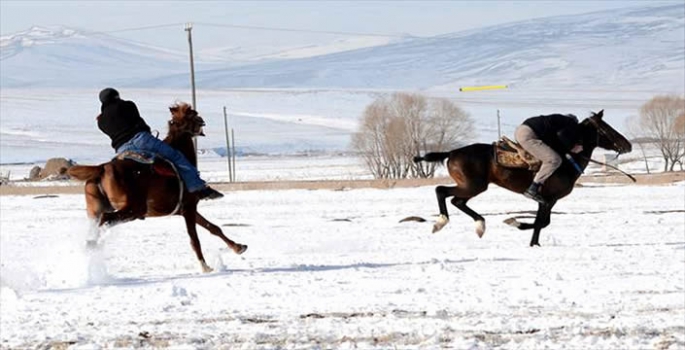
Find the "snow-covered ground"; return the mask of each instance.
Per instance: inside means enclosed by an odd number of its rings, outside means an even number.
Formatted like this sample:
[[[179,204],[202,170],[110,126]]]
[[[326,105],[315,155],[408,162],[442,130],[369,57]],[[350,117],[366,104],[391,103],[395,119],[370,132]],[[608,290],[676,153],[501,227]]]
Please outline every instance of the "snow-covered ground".
[[[451,206],[452,222],[439,234],[429,234],[437,207],[432,187],[384,190],[316,191],[298,190],[233,192],[221,200],[201,203],[200,211],[233,239],[250,247],[241,257],[227,251],[218,239],[201,230],[200,237],[208,263],[217,269],[213,274],[200,274],[180,217],[149,219],[115,227],[108,232],[100,249],[88,255],[82,247],[88,227],[81,195],[43,198],[0,196],[1,309],[0,334],[2,348],[33,348],[53,345],[84,349],[104,347],[243,348],[399,348],[521,349],[542,348],[592,349],[681,349],[685,347],[685,182],[666,186],[581,186],[555,207],[551,225],[541,233],[541,248],[528,248],[530,234],[504,225],[501,220],[536,208],[533,202],[494,186],[470,204],[488,219],[488,230],[480,240],[475,233],[472,221]],[[398,223],[401,218],[415,214],[429,219],[427,223]]]
[[[258,156],[238,157],[235,162],[236,168],[235,180],[239,182],[254,181],[270,181],[287,180],[291,181],[304,180],[312,181],[317,180],[360,180],[373,178],[370,172],[364,167],[362,159],[351,155],[332,155],[292,156]],[[0,176],[8,176],[14,186],[54,186],[67,185],[81,182],[57,181],[25,181],[34,166],[45,167],[45,161],[40,163],[0,164]],[[209,182],[229,182],[227,158],[214,155],[208,156],[200,156],[198,166],[201,172],[201,177]],[[83,164],[99,164],[99,162]]]

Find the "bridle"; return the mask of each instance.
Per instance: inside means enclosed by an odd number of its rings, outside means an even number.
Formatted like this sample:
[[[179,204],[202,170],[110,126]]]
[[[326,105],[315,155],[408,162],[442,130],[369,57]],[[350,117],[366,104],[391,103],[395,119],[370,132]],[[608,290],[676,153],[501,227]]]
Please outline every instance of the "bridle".
[[[606,139],[610,141],[615,149],[618,150],[623,150],[623,146],[622,148],[616,141],[616,137],[612,136],[606,131],[606,127],[598,122],[591,118],[587,120],[594,126],[597,131],[596,140],[597,145],[599,145],[599,140],[600,134]],[[620,151],[616,151],[620,154],[622,152]]]
[[[190,123],[192,123],[192,127],[188,130],[183,130],[182,133],[183,134],[187,133],[194,137],[199,135],[201,135],[197,132],[203,128],[206,124],[203,119],[200,123],[196,120],[200,118],[197,114],[192,118],[196,119]],[[179,122],[174,120],[175,119],[172,119],[168,121],[168,126],[172,126],[180,124]]]
[[[596,136],[596,144],[599,145],[599,140],[600,134],[612,143],[615,149],[622,150],[623,148],[616,143],[616,138],[609,135],[604,126],[600,124],[593,119],[589,118],[589,122],[594,126],[597,131]],[[630,178],[634,183],[637,180],[631,175],[611,165],[591,159],[590,157],[581,155],[577,155],[589,162],[608,167],[617,171]]]

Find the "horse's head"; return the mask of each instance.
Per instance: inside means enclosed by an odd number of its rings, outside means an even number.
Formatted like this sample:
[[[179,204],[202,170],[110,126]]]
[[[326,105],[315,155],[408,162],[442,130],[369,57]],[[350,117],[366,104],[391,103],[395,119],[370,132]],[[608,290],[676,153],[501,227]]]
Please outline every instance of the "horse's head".
[[[199,116],[198,112],[193,109],[189,104],[181,102],[169,107],[172,117],[172,118],[169,122],[170,133],[172,130],[176,133],[181,134],[189,134],[192,136],[205,136],[203,132],[203,128],[205,125],[203,118]]]
[[[590,137],[594,138],[594,140],[589,140],[596,146],[605,149],[614,151],[620,154],[632,152],[632,145],[626,138],[603,120],[603,109],[597,113],[593,113],[590,117],[585,119],[582,123],[583,126],[592,130]]]

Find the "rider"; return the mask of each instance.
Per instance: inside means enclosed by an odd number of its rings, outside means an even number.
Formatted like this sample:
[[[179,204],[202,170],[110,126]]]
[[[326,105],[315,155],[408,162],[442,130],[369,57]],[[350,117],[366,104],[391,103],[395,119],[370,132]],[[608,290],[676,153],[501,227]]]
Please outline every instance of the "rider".
[[[127,151],[145,151],[160,155],[173,163],[189,192],[197,194],[200,199],[215,199],[223,197],[221,193],[211,188],[200,178],[197,168],[190,163],[182,153],[152,135],[150,128],[142,118],[134,102],[121,99],[117,90],[110,88],[105,88],[99,94],[99,99],[101,103],[101,113],[97,118],[98,128],[112,140],[111,144],[117,154]]]
[[[528,152],[542,162],[541,166],[529,188],[524,192],[524,196],[540,203],[546,203],[540,192],[540,188],[544,183],[562,163],[562,159],[559,154],[577,153],[582,151],[580,136],[580,126],[576,116],[570,115],[553,114],[533,117],[526,119],[515,131],[515,137],[518,143]]]

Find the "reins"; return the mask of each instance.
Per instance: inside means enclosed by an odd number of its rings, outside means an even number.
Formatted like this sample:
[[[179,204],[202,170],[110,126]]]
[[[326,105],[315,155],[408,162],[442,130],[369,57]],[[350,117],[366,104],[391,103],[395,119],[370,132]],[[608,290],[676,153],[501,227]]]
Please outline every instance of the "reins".
[[[636,179],[631,175],[623,171],[618,168],[608,164],[594,160],[589,157],[588,157],[581,155],[576,155],[590,162],[600,165],[608,167],[617,171],[628,177],[634,182],[636,182]]]

